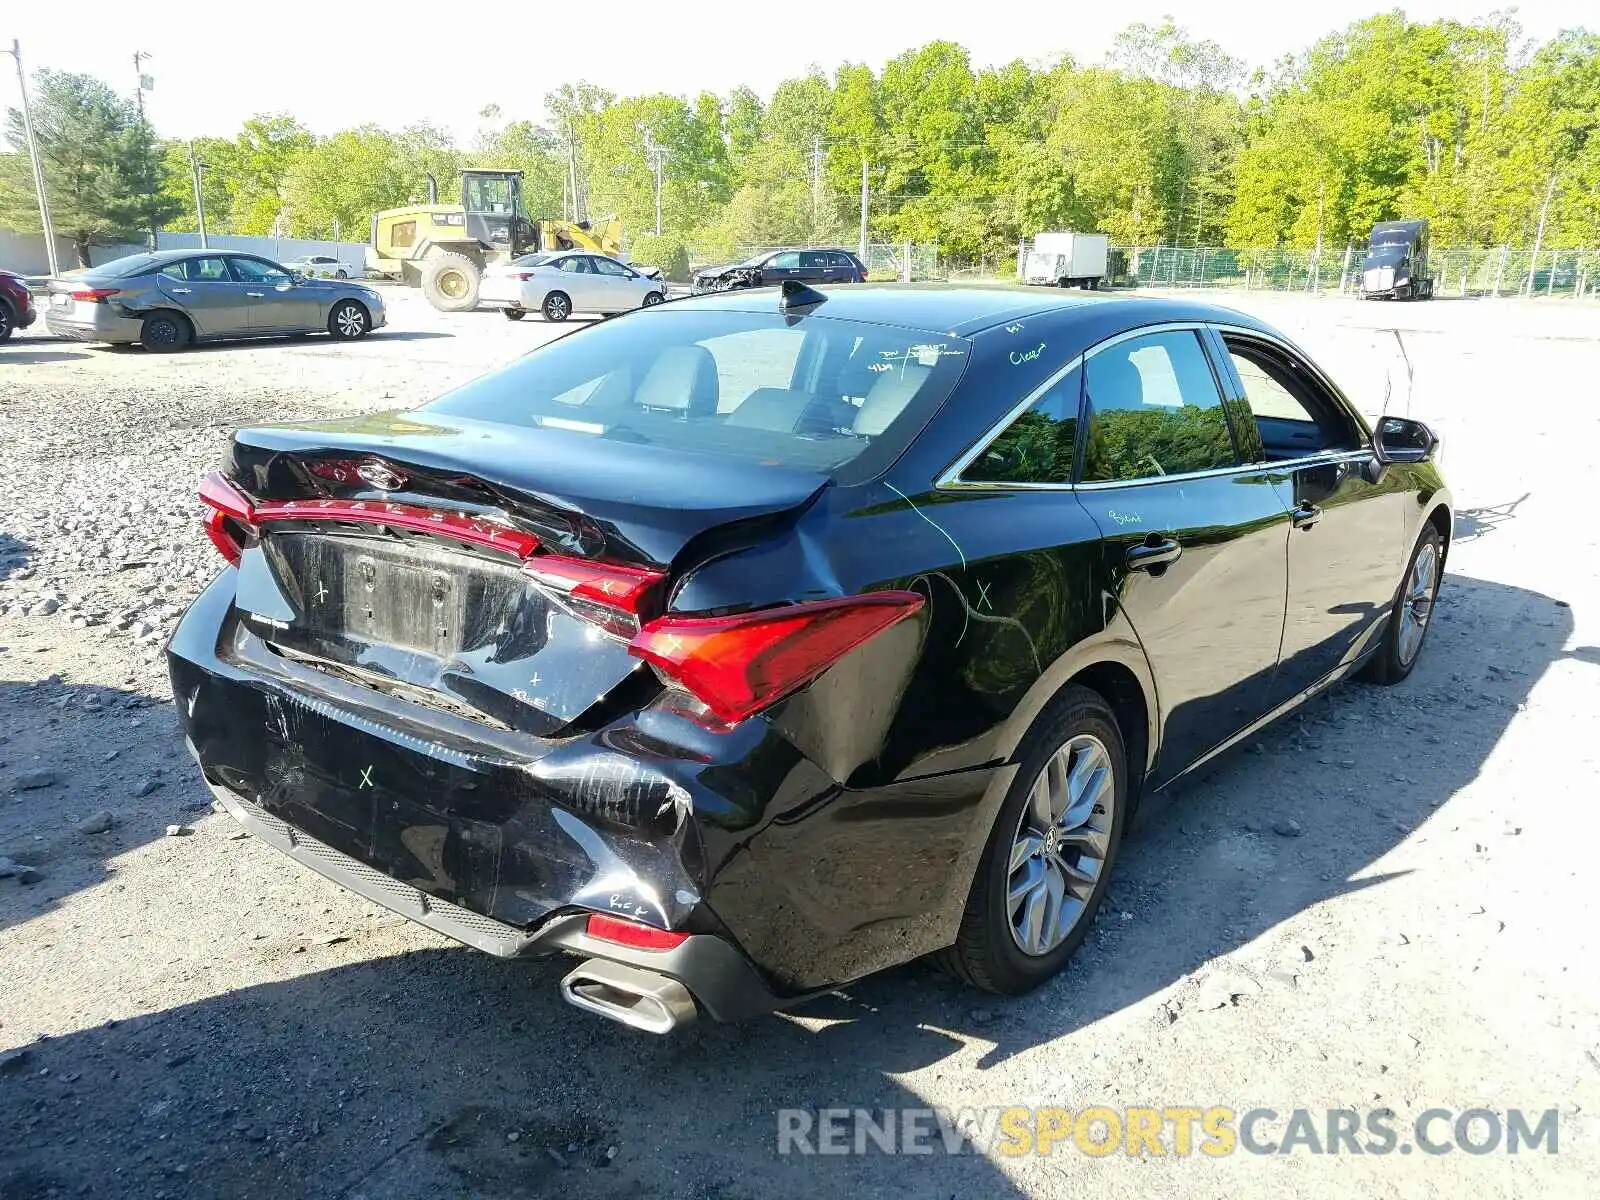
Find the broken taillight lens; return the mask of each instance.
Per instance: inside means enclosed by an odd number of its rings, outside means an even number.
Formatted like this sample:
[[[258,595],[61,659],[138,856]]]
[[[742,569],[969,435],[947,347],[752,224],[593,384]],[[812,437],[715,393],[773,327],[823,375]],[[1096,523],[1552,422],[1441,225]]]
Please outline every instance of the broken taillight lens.
[[[242,554],[243,547],[255,530],[255,509],[253,503],[220,472],[213,472],[203,477],[198,494],[207,510],[204,523],[207,536],[229,562],[237,566]]]
[[[563,556],[542,554],[531,557],[523,568],[537,582],[560,599],[576,614],[619,637],[632,638],[640,629],[640,614],[653,590],[665,577],[661,571],[602,563]]]
[[[887,628],[919,611],[925,599],[910,592],[878,592],[849,598],[809,602],[723,617],[664,617],[648,623],[630,643],[630,652],[654,665],[664,675],[683,686],[724,723],[737,723],[811,682],[841,658]]]

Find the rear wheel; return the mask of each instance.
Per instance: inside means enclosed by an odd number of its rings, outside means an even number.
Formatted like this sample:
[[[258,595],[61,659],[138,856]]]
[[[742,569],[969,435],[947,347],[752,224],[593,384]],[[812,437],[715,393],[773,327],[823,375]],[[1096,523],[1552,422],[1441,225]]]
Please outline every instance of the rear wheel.
[[[442,311],[469,311],[477,306],[480,284],[480,273],[476,264],[463,254],[447,253],[428,260],[424,267],[421,282],[423,292],[433,306]]]
[[[162,310],[145,316],[141,326],[140,341],[146,350],[153,352],[173,352],[183,349],[192,341],[193,331],[188,319],[179,313]]]
[[[1106,890],[1127,812],[1128,771],[1123,740],[1112,711],[1099,694],[1075,684],[1042,716],[1023,744],[1020,765],[985,847],[954,945],[937,956],[941,966],[972,986],[1004,995],[1031,990],[1058,972],[1085,937]]]
[[[365,307],[353,300],[345,300],[337,303],[331,311],[328,324],[328,331],[333,337],[343,340],[354,340],[364,336],[370,331],[370,317]]]
[[[1382,684],[1397,684],[1409,675],[1419,658],[1441,581],[1443,557],[1443,541],[1437,529],[1430,522],[1421,533],[1392,608],[1381,645],[1363,669],[1360,677],[1367,681]]]
[[[502,311],[506,319],[513,321],[520,321],[526,314],[525,310],[518,308],[507,308]]]
[[[546,321],[557,322],[565,321],[571,314],[571,300],[564,292],[554,291],[547,294],[541,309]]]
[[[0,344],[12,337],[15,327],[15,321],[9,305],[4,301],[0,299]]]

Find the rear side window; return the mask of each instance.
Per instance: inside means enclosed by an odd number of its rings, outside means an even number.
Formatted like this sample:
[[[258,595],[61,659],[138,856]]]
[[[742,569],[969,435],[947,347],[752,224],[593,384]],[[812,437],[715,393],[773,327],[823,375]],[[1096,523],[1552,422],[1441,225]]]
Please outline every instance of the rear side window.
[[[854,269],[857,265],[850,255],[840,252],[831,252],[828,256],[829,265],[836,268],[849,268]]]
[[[1043,395],[985,448],[962,473],[963,481],[1034,484],[1064,484],[1072,481],[1077,429],[1083,374],[1077,367],[1050,386]]]
[[[776,314],[680,309],[648,311],[596,325],[548,344],[436,401],[429,409],[497,423],[558,429],[583,436],[816,471],[849,483],[874,477],[902,452],[952,390],[965,368],[971,345],[959,337],[812,315],[795,320]]]
[[[1196,332],[1186,330],[1145,335],[1113,344],[1088,359],[1085,371],[1085,417],[1087,422],[1082,479],[1086,482],[1126,481],[1231,467],[1237,460],[1218,387]]]

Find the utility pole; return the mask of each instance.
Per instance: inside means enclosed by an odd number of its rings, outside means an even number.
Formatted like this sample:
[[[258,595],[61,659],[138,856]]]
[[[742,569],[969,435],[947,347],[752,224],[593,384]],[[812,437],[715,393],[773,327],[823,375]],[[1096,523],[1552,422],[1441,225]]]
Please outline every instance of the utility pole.
[[[145,90],[153,90],[153,79],[142,72],[142,62],[152,57],[148,52],[137,51],[132,55],[136,73],[136,99],[141,131],[149,136],[149,129],[144,110],[143,97]],[[151,162],[147,159],[142,165],[144,177],[143,181],[147,203],[147,216],[149,220],[149,248],[153,253],[157,248],[157,233],[153,219],[154,209],[154,187],[150,172]],[[148,148],[153,155],[154,141],[152,136]]]
[[[868,244],[869,180],[869,161],[864,157],[862,161],[860,207],[859,256],[863,265],[867,264]]]
[[[19,43],[15,38],[9,52],[15,60],[20,90],[25,139],[33,173],[49,269],[52,276],[59,274],[54,232],[46,193],[43,169],[31,123],[31,114]]]
[[[189,141],[189,153],[199,229],[200,248],[208,248],[205,213],[203,199],[202,174],[205,164],[200,163],[197,158],[193,140]]]
[[[567,118],[568,172],[568,188],[572,204],[571,219],[575,222],[581,220],[577,175],[577,162],[575,130],[570,113]]]
[[[641,130],[644,134],[646,155],[654,179],[655,199],[655,234],[660,237],[662,221],[662,200],[664,163],[668,153],[666,148],[656,143],[650,133],[641,126]]]
[[[1557,182],[1559,169],[1552,169],[1542,206],[1534,244],[1530,258],[1527,282],[1523,292],[1529,296],[1533,296],[1535,272],[1545,230],[1548,211]]]
[[[825,156],[823,150],[820,136],[814,136],[811,155],[812,179],[811,232],[814,241],[818,232],[821,201],[822,167]]]

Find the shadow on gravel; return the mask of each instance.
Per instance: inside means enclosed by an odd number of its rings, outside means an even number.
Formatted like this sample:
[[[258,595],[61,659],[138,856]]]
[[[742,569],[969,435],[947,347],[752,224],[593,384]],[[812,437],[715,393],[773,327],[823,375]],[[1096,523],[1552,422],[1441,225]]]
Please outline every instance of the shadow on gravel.
[[[108,860],[165,834],[166,825],[184,822],[209,809],[209,802],[178,739],[175,717],[168,703],[140,693],[92,685],[64,684],[54,677],[30,681],[16,679],[31,669],[36,636],[10,642],[0,662],[0,856],[39,875],[26,884],[21,869],[0,881],[0,929],[22,924],[58,907],[64,897],[106,881],[114,872]],[[0,1200],[11,1200],[10,1193],[0,1186]],[[53,618],[28,618],[39,625]]]
[[[88,354],[83,351],[27,350],[8,350],[0,349],[0,365],[34,364],[65,361],[88,358]]]
[[[777,1156],[777,1109],[895,1108],[924,1102],[895,1077],[942,1063],[969,1076],[966,1104],[1048,1103],[1051,1092],[1016,1096],[984,1081],[984,1070],[1148,1001],[1152,1026],[1197,1018],[1156,1011],[1169,986],[1323,900],[1386,882],[1361,875],[1473,780],[1527,694],[1558,657],[1595,661],[1593,647],[1564,653],[1572,614],[1542,594],[1450,575],[1422,661],[1409,681],[1389,690],[1347,685],[1264,733],[1259,751],[1231,755],[1179,795],[1151,797],[1125,843],[1099,927],[1064,975],[1035,994],[1008,1002],[966,991],[917,965],[874,977],[804,1007],[818,1030],[779,1016],[730,1027],[699,1023],[668,1040],[634,1034],[570,1010],[556,996],[565,963],[503,963],[466,950],[431,950],[318,970],[314,949],[300,978],[242,989],[144,1018],[36,1044],[0,1080],[0,1196],[24,1200],[49,1194],[411,1198],[514,1196],[712,1198],[1019,1195],[999,1166],[980,1155],[923,1157],[916,1165],[882,1155]],[[1070,1043],[1037,1068],[1047,1080],[1090,1049]],[[1297,821],[1299,836],[1275,836],[1274,822]],[[979,1051],[976,1073],[956,1053]]]

